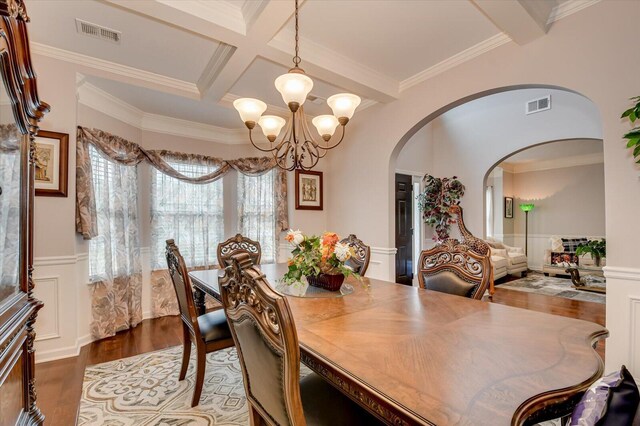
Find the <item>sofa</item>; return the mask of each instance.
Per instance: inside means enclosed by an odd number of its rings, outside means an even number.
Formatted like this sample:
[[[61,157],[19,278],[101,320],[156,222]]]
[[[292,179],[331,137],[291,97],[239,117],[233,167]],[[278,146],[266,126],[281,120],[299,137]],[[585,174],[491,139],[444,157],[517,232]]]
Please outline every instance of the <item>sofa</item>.
[[[491,249],[492,263],[494,263],[494,279],[498,279],[506,275],[522,274],[520,275],[525,277],[528,270],[528,260],[523,248],[509,246],[499,241],[492,239],[485,240]],[[506,273],[500,276],[501,271],[498,265],[503,265],[506,261]]]

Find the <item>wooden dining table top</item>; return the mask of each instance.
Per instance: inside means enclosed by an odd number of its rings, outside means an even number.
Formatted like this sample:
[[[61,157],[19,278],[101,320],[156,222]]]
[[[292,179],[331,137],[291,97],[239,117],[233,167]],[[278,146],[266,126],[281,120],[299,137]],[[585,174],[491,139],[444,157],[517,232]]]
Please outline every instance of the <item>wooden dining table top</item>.
[[[597,341],[608,336],[608,331],[598,324],[445,294],[364,277],[361,283],[349,278],[356,291],[343,297],[325,298],[303,298],[286,296],[294,317],[303,359],[315,370],[332,379],[338,387],[348,390],[353,384],[358,390],[351,397],[377,411],[382,401],[402,416],[404,424],[467,425],[498,425],[521,424],[534,412],[577,396],[602,375],[604,363],[592,347]],[[213,295],[219,294],[217,279],[220,269],[190,272],[194,285]],[[285,264],[259,266],[273,287],[288,269]]]

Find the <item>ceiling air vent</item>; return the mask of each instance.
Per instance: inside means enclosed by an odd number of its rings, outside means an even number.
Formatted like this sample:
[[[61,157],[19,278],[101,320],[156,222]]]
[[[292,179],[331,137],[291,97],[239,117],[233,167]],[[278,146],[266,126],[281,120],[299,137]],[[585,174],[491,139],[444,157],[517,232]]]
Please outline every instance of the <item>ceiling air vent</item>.
[[[111,29],[79,19],[76,19],[76,24],[77,32],[84,35],[118,44],[120,44],[121,38],[121,32]]]
[[[315,95],[311,94],[310,93],[307,97],[307,100],[315,104],[323,104],[325,100],[325,99]]]
[[[526,114],[531,114],[551,109],[551,95],[542,98],[531,100],[526,103]]]

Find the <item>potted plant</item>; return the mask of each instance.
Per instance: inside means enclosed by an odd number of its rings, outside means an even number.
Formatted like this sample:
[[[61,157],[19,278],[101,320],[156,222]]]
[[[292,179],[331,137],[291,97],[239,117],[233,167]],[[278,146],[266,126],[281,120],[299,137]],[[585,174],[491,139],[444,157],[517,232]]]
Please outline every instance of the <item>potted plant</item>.
[[[290,230],[285,239],[296,247],[292,251],[292,257],[288,262],[288,270],[283,279],[283,283],[290,284],[302,281],[303,276],[310,285],[333,291],[338,291],[347,276],[354,276],[359,278],[358,274],[345,264],[355,253],[351,246],[339,242],[340,238],[336,233],[326,232],[320,237],[313,235],[308,237],[298,230]]]
[[[635,127],[629,132],[622,137],[628,140],[627,144],[627,148],[633,149],[633,155],[636,160],[636,163],[640,164],[640,127]],[[629,119],[632,125],[640,118],[640,96],[637,96],[630,99],[633,102],[637,102],[634,106],[624,111],[621,117],[622,119],[627,118]]]
[[[601,259],[606,257],[606,242],[605,238],[600,240],[591,240],[586,243],[579,244],[576,250],[576,255],[581,256],[586,254],[590,254],[595,263],[595,265],[599,267],[601,264]]]
[[[423,179],[425,186],[423,191],[417,196],[419,209],[422,213],[424,222],[435,229],[436,235],[432,238],[436,241],[439,242],[449,238],[450,225],[456,222],[451,212],[451,207],[458,204],[465,191],[465,186],[454,176],[451,178],[437,178],[431,175],[426,174]]]

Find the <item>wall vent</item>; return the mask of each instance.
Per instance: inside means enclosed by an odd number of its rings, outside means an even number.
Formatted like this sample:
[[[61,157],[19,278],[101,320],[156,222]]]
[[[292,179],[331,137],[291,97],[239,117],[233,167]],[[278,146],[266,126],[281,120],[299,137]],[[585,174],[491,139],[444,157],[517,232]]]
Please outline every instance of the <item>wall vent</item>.
[[[76,28],[78,33],[84,35],[95,38],[111,42],[116,44],[120,44],[121,38],[121,32],[111,29],[76,18]]]
[[[526,102],[526,114],[531,114],[551,109],[551,95],[533,100]]]

